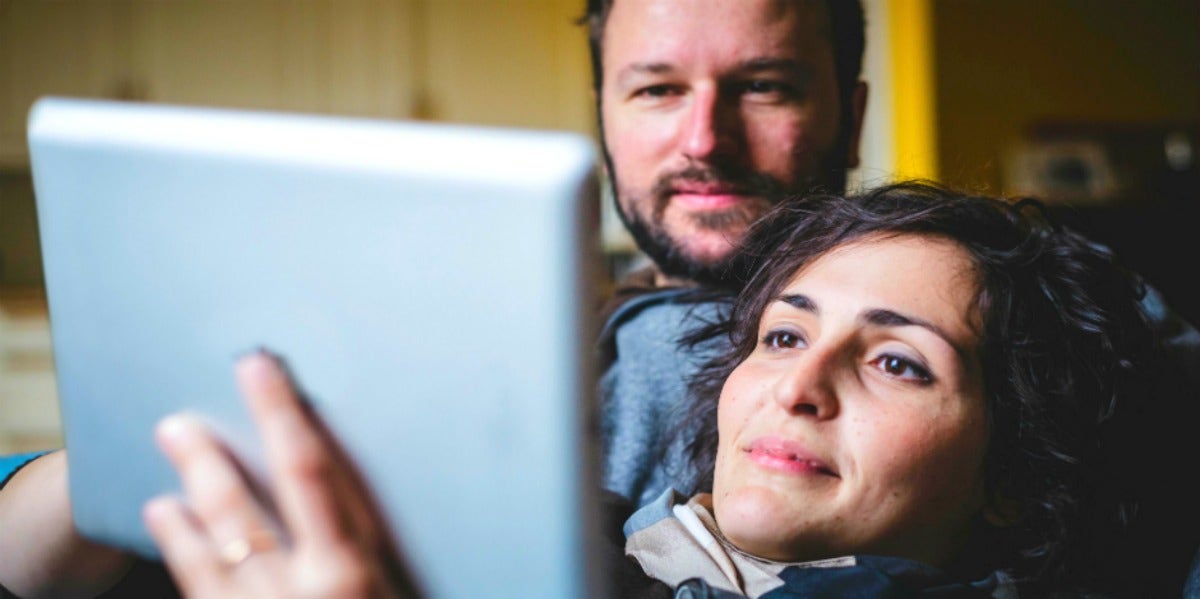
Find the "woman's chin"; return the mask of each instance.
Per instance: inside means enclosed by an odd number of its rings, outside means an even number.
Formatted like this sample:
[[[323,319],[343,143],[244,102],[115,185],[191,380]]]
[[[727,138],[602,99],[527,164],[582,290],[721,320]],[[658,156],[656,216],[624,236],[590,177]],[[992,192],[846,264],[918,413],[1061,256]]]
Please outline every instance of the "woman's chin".
[[[780,561],[805,561],[834,556],[817,554],[812,539],[805,539],[815,519],[793,500],[789,501],[769,488],[759,487],[744,487],[718,497],[714,496],[714,515],[722,535],[741,551],[758,557]]]

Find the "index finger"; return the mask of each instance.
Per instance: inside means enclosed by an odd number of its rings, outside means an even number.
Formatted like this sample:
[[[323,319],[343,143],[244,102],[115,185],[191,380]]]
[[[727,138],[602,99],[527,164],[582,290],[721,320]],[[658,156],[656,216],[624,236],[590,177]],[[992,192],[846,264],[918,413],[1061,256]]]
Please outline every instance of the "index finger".
[[[313,543],[339,543],[358,535],[354,525],[355,513],[362,508],[363,501],[346,481],[344,470],[349,467],[321,433],[303,406],[296,390],[278,362],[269,354],[258,352],[239,360],[236,368],[238,383],[261,433],[268,463],[272,475],[275,500],[296,544]]]

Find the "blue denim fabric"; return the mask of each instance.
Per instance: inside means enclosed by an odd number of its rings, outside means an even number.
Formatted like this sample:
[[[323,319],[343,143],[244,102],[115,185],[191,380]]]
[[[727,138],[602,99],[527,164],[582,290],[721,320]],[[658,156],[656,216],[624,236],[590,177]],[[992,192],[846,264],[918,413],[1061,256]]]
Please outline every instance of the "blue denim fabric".
[[[1,489],[17,471],[26,464],[36,458],[49,452],[31,452],[4,456],[0,456],[0,487]]]

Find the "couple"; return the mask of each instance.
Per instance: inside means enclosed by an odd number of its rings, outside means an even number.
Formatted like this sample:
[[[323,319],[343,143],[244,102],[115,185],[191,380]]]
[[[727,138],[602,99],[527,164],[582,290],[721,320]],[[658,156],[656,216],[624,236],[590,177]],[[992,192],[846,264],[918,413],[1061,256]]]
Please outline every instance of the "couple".
[[[720,354],[728,364],[745,363],[751,374],[767,364],[782,365],[804,345],[821,343],[808,328],[774,335],[760,353],[779,345],[778,362],[758,363],[754,351],[730,354],[720,336],[700,340],[695,349],[676,350],[676,340],[697,321],[719,318],[718,302],[694,303],[687,280],[712,281],[727,270],[727,258],[752,221],[766,211],[769,199],[816,183],[833,190],[842,189],[845,169],[856,166],[859,128],[865,108],[866,85],[858,79],[862,57],[863,25],[861,8],[855,0],[638,0],[589,0],[588,5],[597,105],[606,153],[606,165],[627,225],[661,269],[647,274],[643,287],[610,320],[612,360],[604,377],[605,486],[649,506],[672,485],[689,494],[706,487],[674,473],[708,473],[716,437],[709,428],[692,432],[697,441],[688,453],[689,435],[669,447],[663,460],[653,459],[662,432],[676,423],[676,399],[687,398],[686,382],[704,361],[693,356]],[[267,548],[271,541],[244,534],[254,512],[251,504],[229,505],[220,500],[238,497],[238,480],[216,456],[210,440],[189,421],[173,421],[163,427],[162,444],[194,491],[189,512],[174,503],[156,504],[147,514],[164,536],[164,548],[173,549],[181,586],[195,594],[234,596],[241,583],[306,585],[339,591],[367,588],[395,579],[376,557],[386,553],[367,513],[367,500],[354,480],[338,468],[319,426],[298,408],[279,369],[269,358],[257,357],[244,364],[238,375],[277,460],[284,506],[298,543],[291,552]],[[889,542],[836,525],[827,538],[854,538],[862,544],[824,543],[829,553],[885,553],[942,567],[957,579],[986,580],[983,570],[1007,568],[1023,579],[1043,557],[1047,564],[1082,559],[1078,547],[1104,543],[1103,537],[1061,536],[1062,544],[1044,541],[1053,529],[1069,531],[1085,508],[1096,511],[1082,516],[1103,516],[1104,501],[1069,496],[1109,466],[1085,460],[1116,434],[1106,431],[1100,444],[1078,404],[1054,401],[1049,407],[1072,412],[1066,415],[1021,403],[1033,392],[1070,398],[1080,379],[1057,345],[1047,354],[1035,354],[1034,340],[1018,334],[1028,322],[994,324],[1013,345],[999,344],[981,328],[979,348],[1015,360],[1040,355],[1012,384],[984,369],[978,397],[988,397],[987,441],[983,455],[983,498],[964,493],[967,508],[928,510],[910,519],[947,516],[937,529],[967,536],[963,544],[941,538],[941,549],[912,543],[916,527],[879,526],[888,519],[847,518],[845,511],[810,515],[832,525],[854,521],[893,539]],[[50,514],[66,514],[63,455],[43,456],[18,473],[0,494],[0,548],[14,540],[24,555],[51,556],[16,571],[28,581],[50,572],[71,572],[82,593],[111,584],[128,566],[127,558],[84,543],[72,534],[68,517],[30,518],[37,509]],[[793,451],[782,430],[762,432],[752,415],[744,415],[752,454],[786,465],[801,462],[799,480],[812,482],[811,493],[842,487],[833,481],[854,480],[859,471],[875,473],[849,454],[816,436],[794,439],[804,451]],[[858,381],[865,393],[869,374],[882,373],[900,395],[911,397],[949,382],[930,362],[910,364],[913,355],[879,355],[880,360],[859,376],[849,376],[846,361],[831,361],[827,368],[843,377],[817,385],[826,397],[841,397],[839,383]],[[914,438],[901,437],[899,429],[847,431],[849,439],[934,449],[933,415]],[[943,223],[958,234],[935,234],[968,248],[978,243],[1003,245],[1002,232],[979,226],[980,240],[968,231],[969,221]],[[1030,561],[1010,566],[1008,558],[989,563],[972,558],[979,546],[1031,548]],[[838,315],[841,299],[832,307],[816,291],[801,292],[797,314],[825,318]],[[213,561],[210,533],[219,541],[248,539],[239,546],[221,545],[251,558],[234,569]],[[752,252],[731,273],[742,277],[752,265],[776,277],[791,278],[801,264],[767,266]],[[885,331],[900,330],[888,311],[929,324],[950,315],[906,314],[901,306],[870,312],[893,324],[863,323]],[[761,306],[735,304],[734,323],[794,305],[771,298]],[[889,410],[876,419],[861,415],[842,421],[898,427],[906,421],[892,416],[909,403],[880,404]],[[718,406],[715,393],[726,372],[714,365],[700,372],[709,382],[699,408]],[[979,324],[1008,300],[989,291],[980,297]],[[945,300],[953,296],[945,281],[925,281],[924,295]],[[916,486],[944,485],[941,463],[932,476],[892,481]],[[765,552],[776,561],[811,560],[825,552],[806,550],[801,553]],[[1102,318],[1080,314],[1086,327],[1104,335],[1109,311],[1100,311]],[[883,466],[899,465],[894,451],[867,444],[865,455],[884,455]],[[1125,370],[1088,372],[1107,385],[1116,385]],[[752,279],[745,289],[769,295],[787,291]],[[1051,480],[1064,482],[1066,491],[1049,493],[1040,504],[1033,500]],[[747,542],[743,532],[713,536],[734,549]],[[1040,451],[1029,453],[1012,444],[1050,436]],[[793,412],[816,420],[821,411],[803,399]],[[1165,461],[1161,455],[1128,471],[1146,474]],[[784,240],[784,232],[775,239],[755,242],[758,254]],[[1018,267],[1010,291],[1028,290]],[[902,493],[872,502],[881,508],[896,505]],[[756,325],[742,324],[742,339],[758,338]],[[718,521],[727,506],[718,492],[713,501]],[[992,531],[1002,538],[993,544],[971,531]],[[970,532],[955,528],[965,513],[971,512]],[[995,355],[979,353],[979,366],[998,363]],[[9,586],[12,573],[0,562],[0,582]],[[1071,473],[1060,468],[1082,458],[1085,467]],[[1024,395],[1005,395],[998,386],[1010,384]],[[693,422],[712,424],[721,420],[700,414]],[[36,543],[49,540],[51,550],[37,554]],[[270,596],[273,586],[255,587],[257,596]],[[1083,284],[1074,270],[1063,284]],[[1049,245],[1071,242],[1047,233]],[[32,495],[13,493],[15,487],[42,491]],[[937,411],[936,422],[945,423],[950,411]],[[953,553],[958,548],[952,564],[935,554]],[[1111,351],[1137,343],[1123,338]],[[716,470],[722,486],[736,484]],[[855,255],[845,247],[827,256]],[[744,398],[768,379],[738,393]],[[923,387],[923,368],[935,382]],[[1119,496],[1118,489],[1106,488],[1103,496]],[[1109,487],[1126,481],[1103,478]],[[1081,307],[1078,301],[1068,301],[1060,307]],[[954,252],[934,260],[952,262]],[[758,554],[758,545],[749,544],[745,551]],[[1029,388],[1046,380],[1049,389]],[[971,353],[956,358],[970,365]],[[757,438],[779,438],[754,445]],[[971,474],[957,482],[971,485]],[[1037,480],[1021,478],[1033,470]],[[1032,580],[1057,580],[1038,574]],[[976,527],[980,518],[992,528]],[[1156,512],[1143,506],[1138,515]],[[759,381],[758,376],[730,380]],[[1121,460],[1143,455],[1132,451]],[[922,306],[937,311],[948,306]]]
[[[1134,468],[1142,454],[1127,435],[1154,366],[1153,336],[1139,308],[1140,287],[1103,251],[1072,232],[1054,229],[1029,208],[919,184],[899,184],[850,198],[819,195],[783,203],[754,226],[730,266],[740,288],[725,315],[692,338],[725,337],[728,348],[700,370],[692,385],[688,463],[701,476],[685,496],[670,490],[632,515],[611,539],[629,560],[609,563],[620,596],[670,597],[681,588],[708,597],[939,593],[966,596],[1009,596],[1020,591],[1119,591],[1110,545],[1121,541],[1121,519],[1133,498]],[[411,596],[414,592],[365,492],[311,413],[305,411],[282,367],[268,355],[244,358],[236,374],[262,434],[272,472],[273,494],[293,544],[281,546],[258,500],[213,436],[185,417],[171,417],[158,428],[159,443],[181,474],[188,501],[164,497],[145,506],[145,519],[178,586],[190,597]],[[117,591],[144,590],[137,571]]]
[[[690,469],[702,474],[685,496],[671,490],[635,512],[611,538],[630,559],[610,564],[620,596],[668,597],[683,586],[698,596],[805,596],[810,593],[944,593],[967,596],[1007,596],[1020,591],[1125,591],[1108,575],[1137,480],[1130,467],[1143,454],[1127,435],[1154,368],[1153,335],[1139,308],[1141,287],[1102,251],[1074,232],[1053,229],[1029,206],[958,194],[926,184],[898,184],[850,198],[820,195],[783,203],[755,225],[730,266],[740,286],[725,316],[694,335],[693,341],[720,335],[728,348],[701,369],[692,386],[687,444]],[[145,517],[179,586],[193,596],[289,596],[300,584],[324,585],[325,596],[383,596],[410,591],[370,507],[370,499],[336,456],[335,445],[299,403],[287,377],[273,358],[259,354],[240,363],[238,375],[271,457],[276,500],[295,544],[286,548],[252,534],[272,526],[216,441],[194,422],[169,418],[159,429],[159,441],[182,475],[189,503],[166,497],[146,506]],[[247,538],[243,560],[231,566],[220,539]],[[338,568],[347,573],[335,580],[312,580]]]

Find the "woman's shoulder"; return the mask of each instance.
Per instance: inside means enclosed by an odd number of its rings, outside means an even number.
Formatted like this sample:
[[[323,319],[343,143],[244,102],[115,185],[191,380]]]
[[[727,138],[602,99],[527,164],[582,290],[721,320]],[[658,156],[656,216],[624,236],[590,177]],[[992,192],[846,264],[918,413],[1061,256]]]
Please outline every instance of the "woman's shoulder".
[[[668,489],[656,500],[633,512],[625,522],[625,553],[640,564],[645,573],[675,588],[687,586],[697,597],[723,597],[734,596],[779,598],[821,596],[881,596],[933,594],[950,597],[1017,597],[1016,586],[999,571],[979,581],[961,582],[937,568],[906,559],[866,555],[853,555],[809,562],[789,563],[763,559],[743,552],[723,537],[712,515],[711,498],[704,494],[687,497]]]

